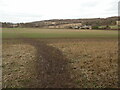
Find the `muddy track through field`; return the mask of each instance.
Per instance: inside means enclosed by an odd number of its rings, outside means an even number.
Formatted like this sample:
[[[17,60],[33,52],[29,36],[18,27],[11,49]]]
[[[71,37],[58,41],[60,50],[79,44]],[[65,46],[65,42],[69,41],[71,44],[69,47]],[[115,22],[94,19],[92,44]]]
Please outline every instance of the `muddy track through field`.
[[[36,48],[37,52],[37,58],[36,56],[37,62],[36,68],[38,73],[37,79],[40,81],[36,84],[36,87],[47,88],[61,88],[74,87],[74,84],[73,86],[72,81],[70,77],[69,67],[68,63],[67,65],[68,60],[62,53],[62,52],[55,48],[46,44],[48,43],[44,41],[39,41],[32,39],[24,39],[24,43],[25,42],[31,45],[32,45]],[[41,58],[42,56],[42,60]]]

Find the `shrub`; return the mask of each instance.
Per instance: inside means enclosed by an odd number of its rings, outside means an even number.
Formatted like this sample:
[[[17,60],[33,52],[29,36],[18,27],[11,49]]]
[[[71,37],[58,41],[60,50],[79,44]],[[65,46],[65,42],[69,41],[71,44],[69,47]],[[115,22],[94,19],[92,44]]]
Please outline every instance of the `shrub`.
[[[99,29],[99,26],[93,26],[92,29]]]

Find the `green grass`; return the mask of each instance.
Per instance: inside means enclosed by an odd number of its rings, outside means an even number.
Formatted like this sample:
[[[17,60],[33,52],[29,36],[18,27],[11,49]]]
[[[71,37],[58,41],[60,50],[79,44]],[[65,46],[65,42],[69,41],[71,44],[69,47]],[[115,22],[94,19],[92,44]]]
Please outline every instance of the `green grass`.
[[[114,31],[106,30],[107,31],[103,30],[82,30],[66,29],[46,29],[30,28],[6,28],[2,29],[2,37],[5,38],[94,38],[101,37],[99,38],[103,37],[106,38],[104,37],[109,37],[113,38],[118,36],[118,31]]]
[[[117,25],[108,26],[112,29],[118,29],[118,26]],[[106,28],[106,26],[99,26],[99,28],[102,28],[100,29],[105,28]]]
[[[118,29],[118,26],[116,25],[112,26],[109,27],[112,29]]]

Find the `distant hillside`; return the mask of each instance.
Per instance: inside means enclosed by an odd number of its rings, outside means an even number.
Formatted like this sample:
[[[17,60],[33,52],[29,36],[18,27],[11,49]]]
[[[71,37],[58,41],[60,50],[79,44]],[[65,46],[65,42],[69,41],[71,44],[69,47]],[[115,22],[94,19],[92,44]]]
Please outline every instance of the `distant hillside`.
[[[18,23],[15,25],[14,25],[11,23],[2,23],[3,25],[3,27],[11,27],[13,26],[18,27],[16,26],[21,27],[29,27],[44,28],[69,28],[76,25],[81,25],[79,26],[83,25],[96,26],[112,25],[116,25],[116,21],[118,21],[118,17],[116,15],[115,17],[101,18],[97,18],[83,19],[60,19],[46,20],[33,22],[27,23]]]

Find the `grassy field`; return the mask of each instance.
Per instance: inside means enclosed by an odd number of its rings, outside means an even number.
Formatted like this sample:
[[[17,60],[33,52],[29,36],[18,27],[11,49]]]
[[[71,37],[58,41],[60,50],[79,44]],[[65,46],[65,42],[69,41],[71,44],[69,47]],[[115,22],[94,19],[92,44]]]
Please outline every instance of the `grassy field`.
[[[3,87],[6,88],[26,88],[24,87],[31,88],[59,88],[61,87],[66,88],[64,87],[75,88],[114,88],[118,87],[118,66],[117,62],[118,58],[118,33],[117,31],[113,31],[107,30],[108,31],[100,30],[87,30],[53,29],[47,29],[21,28],[7,28],[3,29],[3,63]]]
[[[79,30],[73,29],[75,30],[71,29],[42,29],[26,28],[5,28],[4,30],[3,28],[2,35],[3,33],[3,38],[22,38],[20,37],[25,38],[94,38],[101,37],[99,38],[106,37],[114,37],[112,38],[119,36],[117,35],[118,33],[117,31],[101,30]]]

